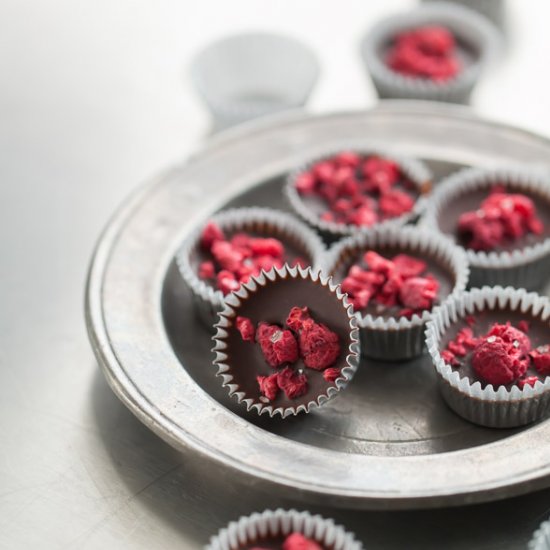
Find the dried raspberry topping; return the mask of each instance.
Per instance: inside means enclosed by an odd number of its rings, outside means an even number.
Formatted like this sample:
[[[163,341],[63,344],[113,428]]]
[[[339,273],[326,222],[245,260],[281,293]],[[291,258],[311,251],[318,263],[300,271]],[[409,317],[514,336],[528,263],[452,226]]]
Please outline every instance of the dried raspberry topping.
[[[263,355],[270,366],[277,367],[287,363],[293,363],[299,358],[298,345],[296,339],[290,330],[282,330],[279,326],[266,323],[259,323],[256,333],[256,339],[262,350]]]
[[[542,234],[544,227],[541,221],[537,216],[535,205],[529,197],[519,194],[505,193],[501,187],[497,186],[481,204],[479,210],[464,212],[458,219],[458,234],[466,246],[474,250],[492,250],[508,243],[512,243],[530,233],[537,235]]]
[[[340,345],[338,335],[323,324],[320,323],[304,324],[299,336],[300,350],[305,365],[309,368],[316,370],[323,370],[333,365],[340,355]]]
[[[516,380],[521,373],[518,372],[518,364],[517,357],[511,348],[511,345],[507,343],[501,338],[497,336],[490,336],[482,339],[481,343],[475,348],[472,358],[472,366],[477,375],[483,380],[494,385],[506,385]]]
[[[440,283],[430,274],[422,275],[427,270],[427,264],[422,260],[403,254],[396,255],[393,259],[386,258],[374,251],[367,251],[363,257],[366,269],[359,265],[352,265],[342,283],[342,290],[348,294],[348,298],[356,310],[361,310],[367,307],[371,301],[388,308],[396,306],[400,308],[399,316],[411,317],[416,313],[423,310],[432,308],[437,298]]]
[[[524,332],[512,326],[509,321],[505,324],[501,324],[495,323],[488,332],[487,336],[498,336],[505,342],[512,345],[522,353],[528,353],[531,348],[531,343],[529,337]]]
[[[403,215],[413,208],[416,195],[414,184],[404,174],[395,162],[379,156],[360,155],[353,152],[344,152],[316,163],[308,170],[300,174],[295,181],[295,189],[303,196],[314,196],[322,201],[327,208],[319,217],[325,221],[358,226],[372,226],[380,220]]]
[[[530,351],[529,355],[533,362],[534,366],[539,374],[545,376],[550,376],[550,346],[546,345],[544,346],[540,346],[537,348]]]
[[[235,325],[237,329],[240,333],[243,340],[245,341],[254,342],[255,340],[255,328],[252,322],[249,318],[238,316],[236,319]]]
[[[213,261],[209,260],[201,262],[198,269],[198,278],[211,281],[224,295],[237,290],[242,283],[247,283],[251,276],[258,276],[262,270],[269,271],[274,267],[281,268],[285,262],[290,260],[287,256],[283,243],[277,239],[256,237],[242,232],[234,234],[229,240],[214,222],[208,222],[203,230],[200,241],[202,249],[211,254]],[[297,258],[291,263],[306,267],[307,261],[302,258]]]
[[[457,75],[461,68],[454,37],[447,28],[435,25],[421,27],[398,34],[388,54],[386,61],[389,67],[395,71],[406,76],[429,79],[436,81],[445,81]]]
[[[282,550],[324,550],[321,546],[313,540],[306,537],[300,533],[295,532],[289,535],[285,540],[282,546]]]
[[[442,359],[448,364],[452,366],[458,366],[461,364],[460,363],[457,359],[454,353],[448,349],[442,351],[441,354]]]
[[[306,393],[308,388],[307,377],[304,373],[296,372],[291,367],[286,367],[276,374],[278,387],[284,392],[289,399],[293,399],[301,396]]]
[[[261,392],[265,397],[271,401],[275,399],[277,395],[279,390],[278,379],[278,372],[268,376],[257,376],[257,381]]]
[[[302,330],[305,323],[309,324],[313,323],[307,307],[300,308],[298,307],[293,307],[290,311],[288,316],[286,320],[286,325],[292,330],[297,333]]]
[[[336,379],[340,377],[341,373],[341,369],[333,367],[329,368],[328,368],[323,371],[323,377],[326,381],[330,382],[334,382]]]

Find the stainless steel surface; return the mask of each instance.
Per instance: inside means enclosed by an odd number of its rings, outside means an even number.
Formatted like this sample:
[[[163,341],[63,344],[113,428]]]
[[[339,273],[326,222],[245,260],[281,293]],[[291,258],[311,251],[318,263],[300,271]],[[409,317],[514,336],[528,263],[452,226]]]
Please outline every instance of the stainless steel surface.
[[[205,214],[226,204],[277,203],[287,171],[321,148],[336,146],[339,141],[373,135],[378,147],[394,146],[404,153],[440,162],[489,166],[514,159],[543,165],[550,156],[550,142],[516,129],[481,121],[462,109],[434,105],[390,103],[371,111],[313,117],[292,116],[238,130],[217,139],[182,166],[168,173],[131,202],[113,220],[99,244],[90,273],[87,297],[87,317],[90,335],[97,356],[114,391],[137,416],[170,444],[183,451],[192,449],[251,483],[268,485],[276,495],[301,498],[309,502],[365,508],[414,508],[468,503],[520,494],[550,484],[550,420],[514,433],[478,429],[447,411],[434,388],[435,379],[427,361],[398,366],[375,364],[363,365],[344,397],[307,416],[283,421],[249,418],[223,396],[210,365],[210,337],[196,321],[186,289],[175,272],[173,257],[181,240]]]
[[[242,484],[209,465],[172,449],[138,421],[111,392],[92,355],[83,322],[83,285],[92,247],[109,216],[137,184],[183,156],[203,138],[208,120],[183,73],[199,48],[228,32],[258,28],[303,37],[321,56],[323,76],[311,99],[314,111],[373,106],[376,96],[360,67],[355,48],[360,37],[377,18],[415,5],[415,0],[389,0],[379,3],[345,0],[334,5],[313,0],[266,2],[257,10],[257,0],[200,1],[97,0],[93,2],[5,0],[0,5],[1,34],[0,148],[2,255],[0,262],[0,438],[0,549],[199,549],[211,533],[238,516],[266,507],[297,505],[294,499],[280,499],[261,488]],[[374,549],[523,549],[538,524],[549,515],[550,490],[527,496],[472,507],[410,512],[353,512],[312,506],[310,510],[332,515],[355,531]],[[476,91],[473,105],[483,114],[550,135],[550,110],[547,106],[549,40],[547,26],[550,4],[537,0],[509,1],[509,52]]]

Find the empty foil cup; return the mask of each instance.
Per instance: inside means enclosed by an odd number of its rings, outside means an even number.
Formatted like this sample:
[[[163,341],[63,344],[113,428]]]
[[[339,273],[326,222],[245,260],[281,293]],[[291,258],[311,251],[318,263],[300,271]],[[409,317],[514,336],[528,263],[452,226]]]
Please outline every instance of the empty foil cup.
[[[220,40],[206,47],[196,58],[191,69],[192,77],[196,88],[211,112],[216,129],[222,129],[264,115],[289,109],[302,107],[306,102],[319,75],[319,66],[316,56],[309,48],[297,40],[285,36],[263,33],[251,33],[232,36]]]

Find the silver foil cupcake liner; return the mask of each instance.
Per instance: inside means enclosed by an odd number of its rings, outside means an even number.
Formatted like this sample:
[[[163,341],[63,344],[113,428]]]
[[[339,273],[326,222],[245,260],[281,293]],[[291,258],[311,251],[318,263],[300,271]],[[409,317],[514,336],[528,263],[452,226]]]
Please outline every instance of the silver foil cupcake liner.
[[[312,515],[307,512],[299,512],[293,509],[289,510],[278,509],[273,511],[267,510],[263,512],[241,517],[238,521],[231,522],[228,526],[220,530],[218,534],[212,538],[204,550],[241,550],[246,547],[254,544],[260,546],[271,538],[285,537],[293,533],[300,533],[309,538],[314,540],[325,548],[332,550],[363,550],[362,544],[356,540],[353,534],[345,531],[343,527],[335,524],[332,519],[326,519],[318,515]]]
[[[422,5],[410,12],[386,18],[378,23],[364,38],[360,47],[362,58],[380,98],[420,99],[459,103],[468,103],[472,91],[485,68],[496,55],[500,47],[500,39],[498,31],[486,18],[467,8],[449,3],[430,3]],[[467,63],[455,77],[444,82],[436,82],[426,79],[410,77],[398,73],[387,66],[384,59],[384,51],[393,38],[401,32],[415,27],[440,23],[446,27],[475,54],[475,59]]]
[[[339,393],[339,391],[345,388],[356,372],[359,363],[360,349],[358,329],[352,306],[348,303],[346,295],[341,292],[339,285],[334,284],[330,278],[322,276],[319,271],[315,271],[310,268],[290,267],[286,265],[280,269],[274,268],[268,272],[263,272],[257,277],[253,277],[248,283],[241,285],[240,289],[226,297],[223,310],[219,314],[219,319],[215,327],[217,333],[213,336],[215,357],[214,364],[217,368],[217,376],[221,377],[222,384],[237,401],[246,407],[247,411],[256,411],[259,415],[266,414],[272,417],[279,416],[283,418],[303,412],[307,413],[312,409],[321,406]],[[347,315],[349,322],[349,343],[345,360],[346,365],[341,370],[339,377],[321,393],[307,403],[288,407],[274,406],[268,402],[264,402],[250,397],[237,385],[231,372],[234,367],[227,363],[228,357],[226,352],[228,348],[226,341],[229,335],[228,331],[232,326],[242,304],[248,300],[253,299],[258,289],[285,279],[302,279],[321,286],[334,295]]]
[[[222,129],[257,117],[287,109],[293,109],[301,107],[305,104],[318,78],[320,70],[317,58],[311,49],[301,42],[289,36],[255,32],[235,35],[223,38],[209,45],[197,55],[191,68],[191,76],[197,90],[212,114],[215,124],[215,129]]]
[[[474,289],[454,298],[435,311],[426,329],[426,343],[438,376],[441,393],[451,409],[464,418],[476,424],[488,427],[503,428],[517,427],[528,424],[542,418],[550,410],[550,376],[543,381],[537,381],[534,386],[526,385],[521,389],[515,385],[510,389],[500,385],[496,390],[490,383],[483,388],[479,381],[471,382],[468,377],[463,377],[442,359],[440,347],[442,337],[451,325],[468,316],[486,310],[504,309],[521,312],[530,315],[550,324],[550,300],[535,293],[530,293],[523,289],[495,287],[485,287],[481,289]]]
[[[511,251],[489,252],[466,249],[470,270],[469,287],[496,286],[510,286],[532,290],[537,290],[547,281],[550,268],[550,237],[533,245]],[[488,191],[497,184],[512,188],[516,192],[530,192],[550,204],[550,176],[542,171],[520,167],[510,167],[490,170],[480,169],[465,169],[451,175],[441,182],[433,194],[424,216],[421,221],[422,226],[436,228],[440,231],[438,220],[443,209],[464,194],[480,190]],[[449,239],[454,240],[451,236],[445,235]]]
[[[550,550],[550,518],[542,523],[534,534],[528,545],[528,550]]]
[[[318,235],[307,226],[290,214],[269,208],[251,207],[242,207],[223,211],[213,215],[203,221],[195,231],[186,238],[176,255],[176,262],[183,279],[192,292],[194,304],[199,317],[205,325],[211,328],[217,319],[217,314],[222,308],[224,297],[223,293],[198,277],[197,269],[198,265],[198,256],[200,249],[200,238],[205,224],[209,221],[216,222],[223,231],[230,234],[240,231],[256,233],[269,237],[279,238],[301,251],[310,258],[314,269],[320,266],[325,252],[325,247]]]
[[[426,164],[419,160],[402,155],[393,151],[370,146],[364,143],[346,142],[337,148],[321,151],[304,164],[296,168],[288,175],[284,191],[291,207],[298,216],[319,231],[327,242],[333,242],[341,237],[370,232],[376,228],[404,225],[421,215],[426,205],[426,196],[431,192],[432,184],[432,174]],[[404,174],[416,187],[419,195],[412,210],[400,216],[366,227],[342,224],[322,220],[319,216],[302,198],[296,189],[295,182],[299,175],[310,169],[317,163],[331,158],[344,151],[348,151],[367,156],[380,156],[396,163]]]
[[[323,269],[328,274],[334,277],[339,267],[352,260],[365,251],[391,247],[398,248],[400,252],[427,258],[440,265],[450,273],[454,279],[454,284],[449,295],[442,301],[444,303],[463,292],[467,284],[469,273],[468,263],[464,251],[441,236],[432,234],[417,228],[409,227],[398,228],[394,227],[377,230],[369,234],[347,238],[335,244],[327,253]],[[395,361],[407,360],[422,355],[425,350],[424,332],[426,323],[431,317],[432,312],[427,310],[420,315],[415,314],[410,318],[402,317],[398,318],[367,315],[356,312],[361,339],[361,351],[364,356],[380,360]]]

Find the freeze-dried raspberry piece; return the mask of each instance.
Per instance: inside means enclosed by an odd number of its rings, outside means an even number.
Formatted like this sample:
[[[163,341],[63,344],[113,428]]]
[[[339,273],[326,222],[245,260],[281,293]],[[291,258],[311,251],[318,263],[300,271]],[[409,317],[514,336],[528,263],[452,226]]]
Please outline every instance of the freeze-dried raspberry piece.
[[[526,320],[520,320],[517,325],[519,330],[526,334],[529,332],[530,328],[530,322]]]
[[[501,324],[497,323],[493,324],[486,336],[497,336],[503,339],[503,341],[514,346],[518,351],[520,353],[527,353],[531,348],[531,343],[529,337],[522,331],[512,326],[509,321],[505,324]]]
[[[201,245],[204,249],[209,250],[214,242],[219,241],[225,240],[225,236],[223,232],[219,226],[215,222],[209,221],[205,226],[202,232],[200,240]]]
[[[522,361],[513,345],[504,341],[502,338],[493,335],[482,339],[475,349],[472,356],[472,366],[474,370],[481,379],[495,386],[509,384],[524,374],[527,368],[526,362]]]
[[[199,278],[204,279],[213,279],[216,275],[215,268],[214,264],[210,261],[205,261],[200,263],[198,271]]]
[[[479,340],[474,336],[472,329],[469,327],[465,327],[458,332],[455,340],[458,344],[462,345],[466,348],[471,349],[475,348]]]
[[[296,372],[287,366],[276,374],[278,387],[282,390],[288,398],[293,399],[304,395],[307,391],[308,387],[307,380],[307,376],[303,373]]]
[[[261,393],[271,401],[275,399],[277,395],[279,390],[278,379],[278,372],[268,376],[257,376],[257,380]]]
[[[336,221],[336,219],[334,213],[330,211],[326,211],[321,214],[320,219],[327,222],[332,222]]]
[[[427,263],[417,258],[404,254],[400,254],[395,256],[392,260],[396,269],[400,275],[404,278],[412,277],[421,275],[427,268]]]
[[[265,323],[259,323],[256,333],[256,340],[260,346],[264,357],[270,366],[277,367],[285,363],[293,363],[299,358],[298,345],[296,339],[290,330],[284,330],[278,326]]]
[[[433,278],[423,277],[410,277],[403,282],[399,290],[399,296],[402,304],[407,307],[418,310],[431,309],[436,299],[439,288],[439,284],[437,280]]]
[[[309,262],[305,259],[301,257],[297,257],[291,262],[291,266],[293,267],[297,266],[302,268],[306,268],[309,264]]]
[[[275,258],[280,258],[284,256],[284,245],[278,239],[272,238],[255,238],[250,240],[250,247],[253,255],[258,256],[271,256]]]
[[[522,389],[527,385],[534,386],[537,381],[540,380],[535,376],[531,376],[518,380],[517,385]]]
[[[337,334],[321,323],[314,323],[303,327],[299,339],[300,349],[301,355],[306,366],[315,370],[322,370],[334,364],[340,354],[340,347],[339,338]]]
[[[544,346],[540,346],[530,351],[529,355],[533,362],[534,366],[538,373],[544,376],[550,376],[550,346],[546,345]]]
[[[358,166],[361,160],[360,155],[354,152],[350,151],[345,151],[340,153],[335,157],[335,161],[340,165],[353,167],[354,168]]]
[[[384,158],[376,156],[370,156],[362,165],[362,170],[366,178],[375,184],[377,189],[381,192],[388,190],[392,185],[398,181],[400,173],[398,165],[394,162]]]
[[[379,201],[379,207],[384,217],[389,218],[400,216],[412,210],[414,205],[414,201],[408,193],[396,189],[392,189],[382,195]]]
[[[447,347],[448,351],[454,355],[455,356],[464,357],[467,353],[467,349],[465,345],[456,341],[452,341],[448,343]]]
[[[404,283],[402,277],[396,272],[392,272],[389,276],[384,284],[376,295],[376,301],[379,303],[388,307],[392,307],[398,305],[399,295],[400,297],[400,291]],[[407,307],[411,307],[408,305],[403,303]]]
[[[382,256],[374,251],[368,251],[364,254],[363,259],[367,266],[369,270],[381,273],[383,273],[385,276],[394,271],[395,267],[394,263],[390,260]]]
[[[378,220],[378,216],[376,212],[370,207],[365,205],[359,207],[353,212],[349,214],[348,219],[348,223],[359,226],[365,226],[367,227],[375,224]]]
[[[353,306],[354,310],[359,311],[367,307],[373,295],[373,291],[366,289],[361,289],[351,294],[353,295],[348,296],[348,299],[352,306]]]
[[[222,270],[217,274],[216,279],[218,289],[225,295],[237,290],[240,288],[240,283],[236,279],[234,274],[230,271],[226,270]]]
[[[301,307],[293,307],[290,311],[287,317],[285,324],[292,330],[297,333],[302,330],[304,324],[309,325],[313,322],[310,315],[307,307],[299,308]]]
[[[235,326],[244,341],[255,342],[255,328],[251,320],[247,317],[237,316],[235,323]]]
[[[242,252],[235,248],[233,246],[230,242],[217,240],[211,245],[211,252],[215,260],[223,269],[235,272],[241,265],[244,259]]]
[[[323,376],[324,380],[329,382],[333,382],[338,378],[340,377],[341,373],[341,369],[335,367],[331,367],[326,369],[323,371]]]
[[[461,364],[460,363],[457,359],[454,353],[453,353],[448,349],[441,352],[441,357],[445,362],[446,363],[452,366],[458,366]]]
[[[331,179],[333,175],[336,168],[334,164],[328,160],[326,161],[322,161],[315,164],[312,169],[312,172],[314,176],[325,182]]]
[[[434,25],[436,26],[426,26],[416,30],[415,36],[417,47],[426,53],[433,55],[444,55],[451,52],[455,46],[455,39],[451,32],[445,27]]]
[[[267,272],[271,270],[273,267],[280,268],[285,264],[281,258],[276,258],[272,256],[268,255],[263,255],[259,256],[253,258],[253,265],[257,268],[258,272],[262,270]]]
[[[475,325],[476,324],[476,320],[474,316],[470,315],[468,317],[467,315],[464,319],[467,325],[471,327]]]
[[[315,190],[316,186],[316,180],[313,174],[308,172],[304,172],[297,177],[295,182],[295,186],[297,190],[300,194],[313,194]]]
[[[290,534],[285,540],[282,546],[282,550],[323,550],[321,546],[313,540],[306,537],[300,533],[296,532]]]

